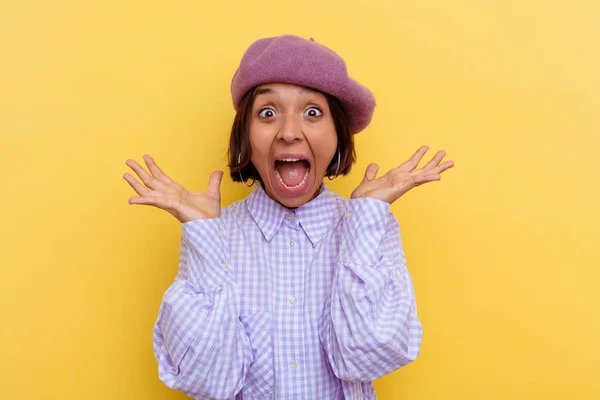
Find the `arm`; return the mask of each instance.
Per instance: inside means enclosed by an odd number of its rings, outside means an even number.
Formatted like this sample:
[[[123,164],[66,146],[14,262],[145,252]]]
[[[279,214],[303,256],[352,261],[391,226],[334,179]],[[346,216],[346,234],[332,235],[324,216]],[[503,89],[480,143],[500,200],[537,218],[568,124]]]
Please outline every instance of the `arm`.
[[[224,226],[222,218],[187,221],[182,224],[183,230],[181,245],[180,268],[175,280],[167,290],[161,304],[153,335],[154,352],[158,362],[159,378],[169,387],[183,392],[196,399],[228,399],[234,397],[242,388],[247,370],[253,359],[249,340],[239,319],[239,302],[236,282],[228,266],[229,261],[227,244],[222,235]]]
[[[215,171],[210,175],[208,191],[199,193],[190,192],[167,175],[148,154],[143,156],[150,173],[133,160],[127,160],[126,164],[133,169],[144,184],[127,172],[123,177],[139,195],[129,198],[129,204],[148,205],[167,211],[184,224],[181,245],[180,268],[175,280],[167,290],[161,304],[153,335],[154,352],[159,365],[159,377],[167,386],[181,391],[197,399],[222,399],[231,398],[241,390],[249,366],[253,359],[249,340],[239,318],[239,303],[237,285],[231,272],[227,269],[229,261],[227,245],[221,234],[224,230],[223,220],[220,216],[220,185],[224,171]]]
[[[423,329],[418,318],[411,278],[407,270],[398,223],[389,210],[389,203],[374,199],[361,198],[351,200],[343,223],[339,255],[330,298],[326,306],[320,332],[320,338],[334,372],[341,380],[368,382],[385,375],[413,361],[419,354]]]
[[[446,152],[440,151],[422,168],[416,168],[430,146],[421,146],[410,159],[377,179],[378,165],[372,162],[366,169],[364,179],[352,193],[349,203],[350,217],[345,219],[343,228],[339,259],[333,282],[332,293],[325,310],[320,332],[321,340],[335,374],[341,379],[351,381],[372,381],[414,360],[419,354],[423,329],[418,318],[411,278],[407,270],[398,223],[389,210],[389,205],[415,187],[441,179],[441,173],[454,166],[453,161],[441,162]]]

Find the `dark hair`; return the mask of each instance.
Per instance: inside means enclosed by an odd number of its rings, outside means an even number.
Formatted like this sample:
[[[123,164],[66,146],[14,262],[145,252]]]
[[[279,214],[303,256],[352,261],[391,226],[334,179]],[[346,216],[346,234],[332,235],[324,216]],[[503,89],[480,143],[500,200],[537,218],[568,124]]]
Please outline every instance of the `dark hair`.
[[[228,154],[228,164],[230,171],[230,175],[233,181],[240,182],[240,172],[244,180],[251,179],[260,181],[260,175],[251,161],[251,146],[249,138],[249,127],[255,95],[255,88],[247,91],[240,103],[232,125]],[[340,157],[338,176],[348,174],[356,159],[353,134],[350,133],[349,124],[346,112],[338,98],[323,92],[317,91],[325,96],[333,119],[338,141],[338,148],[326,172],[326,176],[333,176],[336,172],[338,161],[338,150]]]

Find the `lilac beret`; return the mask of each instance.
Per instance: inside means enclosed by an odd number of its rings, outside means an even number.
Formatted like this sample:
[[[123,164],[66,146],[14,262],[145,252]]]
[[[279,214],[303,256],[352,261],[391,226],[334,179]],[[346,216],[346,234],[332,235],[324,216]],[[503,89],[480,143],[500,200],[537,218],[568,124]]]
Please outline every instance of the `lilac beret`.
[[[260,39],[251,44],[245,53],[231,81],[231,91],[234,107],[236,112],[243,97],[247,91],[258,85],[266,83],[290,83],[312,88],[333,95],[339,99],[348,115],[350,130],[353,134],[362,131],[370,123],[375,106],[375,99],[370,90],[349,77],[344,60],[332,50],[314,41],[291,35],[282,36]]]

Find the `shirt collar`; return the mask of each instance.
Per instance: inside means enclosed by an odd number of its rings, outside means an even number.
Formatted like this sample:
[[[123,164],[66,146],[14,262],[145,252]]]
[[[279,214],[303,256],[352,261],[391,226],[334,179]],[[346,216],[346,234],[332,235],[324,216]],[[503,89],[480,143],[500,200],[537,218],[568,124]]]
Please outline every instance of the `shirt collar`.
[[[335,214],[336,208],[336,194],[332,191],[323,183],[317,197],[302,206],[295,209],[289,209],[270,198],[258,182],[249,196],[247,203],[248,210],[255,221],[261,230],[266,240],[270,242],[281,226],[283,220],[287,214],[294,214],[303,230],[307,235],[313,246],[316,247],[329,227]]]

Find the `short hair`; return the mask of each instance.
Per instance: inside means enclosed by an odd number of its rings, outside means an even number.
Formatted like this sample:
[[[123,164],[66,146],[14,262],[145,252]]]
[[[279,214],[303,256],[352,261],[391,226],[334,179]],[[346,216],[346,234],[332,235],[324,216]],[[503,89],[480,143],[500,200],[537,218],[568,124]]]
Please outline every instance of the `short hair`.
[[[244,180],[251,179],[261,181],[260,175],[251,161],[252,151],[249,136],[250,121],[255,95],[256,87],[247,91],[241,101],[234,119],[231,131],[228,153],[228,164],[232,181],[241,182],[240,171]],[[338,145],[336,152],[326,171],[326,176],[334,176],[338,167],[337,150],[340,156],[338,175],[347,175],[356,160],[356,155],[354,143],[354,136],[351,132],[347,114],[339,99],[327,93],[315,90],[326,97],[337,135]]]

